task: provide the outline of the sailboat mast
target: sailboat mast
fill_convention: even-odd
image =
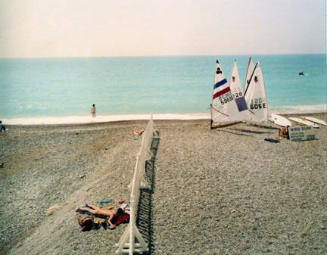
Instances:
[[[244,92],[244,96],[245,96],[248,90],[250,82],[251,82],[253,76],[258,65],[258,62],[257,62],[253,71],[251,75],[249,81],[248,79],[249,83],[247,86],[245,91]]]

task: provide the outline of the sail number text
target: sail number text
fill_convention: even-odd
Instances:
[[[222,105],[223,105],[229,102],[234,100],[233,96],[231,92],[228,92],[224,94],[219,97],[219,100]]]
[[[267,105],[264,98],[254,98],[256,99],[252,99],[250,103],[250,108],[251,110],[260,109],[267,108]]]

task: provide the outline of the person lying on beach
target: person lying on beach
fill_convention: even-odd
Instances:
[[[289,139],[289,135],[288,128],[289,126],[288,125],[285,127],[283,127],[279,129],[279,136]]]
[[[132,132],[136,135],[137,135],[141,136],[144,132],[144,129],[136,129]]]
[[[119,222],[116,222],[118,217],[119,216],[125,213],[123,210],[124,209],[119,208],[118,210],[112,209],[109,210],[109,209],[98,207],[94,205],[90,204],[86,204],[85,207],[78,207],[76,211],[88,212],[96,216],[103,216],[107,217],[107,222],[110,226],[109,227],[110,229],[114,229],[118,224],[117,223]]]

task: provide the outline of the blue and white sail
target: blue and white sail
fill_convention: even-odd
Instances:
[[[211,109],[211,118],[213,122],[229,122],[240,121],[239,111],[232,93],[230,86],[225,77],[219,62],[217,59],[216,64],[215,80],[214,84],[212,100]]]

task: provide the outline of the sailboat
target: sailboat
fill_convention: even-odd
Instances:
[[[211,127],[214,122],[220,122],[218,123],[227,122],[231,122],[240,121],[239,110],[232,93],[230,86],[225,77],[220,64],[217,59],[216,64],[215,81],[213,90],[212,103],[210,108],[211,112]]]
[[[268,105],[267,100],[264,80],[262,70],[260,66],[260,62],[257,62],[257,63],[254,68],[253,72],[250,78],[249,83],[244,92],[245,99],[250,109],[249,109],[253,114],[250,115],[250,121],[260,122],[264,121],[268,121]]]
[[[243,95],[238,69],[236,60],[234,60],[234,61],[230,82],[230,88],[238,108],[238,119],[241,120],[248,120],[249,118],[248,106]]]

